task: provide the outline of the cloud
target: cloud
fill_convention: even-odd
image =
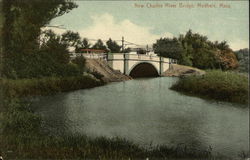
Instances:
[[[152,28],[138,25],[134,23],[127,19],[123,20],[119,22],[115,21],[114,17],[111,15],[107,13],[106,13],[102,15],[96,15],[91,17],[92,21],[93,21],[92,25],[86,28],[79,30],[79,32],[82,37],[86,37],[90,39],[101,39],[106,40],[109,38],[111,38],[115,40],[121,40],[123,36],[127,42],[128,41],[137,44],[143,45],[147,44],[151,44],[161,37],[173,37],[173,34],[167,32],[161,35],[154,34],[150,31],[154,28]]]
[[[67,31],[65,30],[67,29],[53,27],[44,27],[40,29],[43,31],[47,30],[51,30],[57,34],[61,35],[62,34]]]
[[[249,41],[239,40],[235,40],[237,41],[229,42],[230,47],[234,50],[236,51],[237,50],[245,48],[249,48]]]
[[[95,15],[91,16],[92,24],[85,28],[80,29],[75,31],[80,33],[81,37],[85,37],[89,39],[99,39],[106,40],[110,38],[114,40],[121,40],[123,36],[127,42],[128,41],[136,44],[143,45],[149,44],[151,47],[151,44],[155,43],[157,38],[166,37],[171,38],[175,35],[169,32],[167,32],[160,34],[155,34],[151,32],[154,28],[146,26],[142,26],[134,23],[129,19],[125,19],[121,21],[116,21],[113,15],[105,13],[101,15]],[[202,29],[192,31],[199,33],[203,35],[207,35],[209,40],[214,41],[216,40],[221,41],[225,40],[229,43],[230,47],[234,50],[245,48],[249,48],[249,42],[239,39],[234,41],[220,38],[222,37],[217,33]],[[67,30],[53,27],[46,27],[43,29],[52,29],[55,33],[60,34],[64,33]],[[179,34],[186,34],[187,30],[184,31]]]

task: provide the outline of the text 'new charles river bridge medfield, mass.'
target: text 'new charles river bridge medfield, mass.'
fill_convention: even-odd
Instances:
[[[202,8],[200,9],[205,8],[203,9],[210,8],[216,8],[229,9],[233,7],[230,4],[226,3],[221,3],[223,2],[217,3],[218,2],[208,3],[198,3],[192,2],[194,3],[186,2],[187,3],[181,2],[177,3],[175,2],[171,3],[167,2],[149,2],[145,3],[141,2],[137,2],[132,6],[135,8],[150,8],[154,9],[169,8],[184,8],[182,9],[189,8],[187,9]]]

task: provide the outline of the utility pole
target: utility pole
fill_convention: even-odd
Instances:
[[[126,74],[126,73],[127,69],[126,71],[127,65],[126,54],[124,52],[124,38],[122,35],[122,46],[123,60],[123,73]]]
[[[122,53],[124,53],[124,37],[122,37]]]
[[[149,48],[147,43],[146,50],[146,54],[150,53],[149,52]]]

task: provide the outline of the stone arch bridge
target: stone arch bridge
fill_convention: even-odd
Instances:
[[[115,70],[119,70],[122,74],[128,75],[132,77],[147,77],[162,76],[165,71],[169,69],[171,63],[177,63],[177,61],[173,59],[161,57],[154,55],[140,54],[136,54],[116,53],[109,53],[106,58],[108,62],[109,66]]]

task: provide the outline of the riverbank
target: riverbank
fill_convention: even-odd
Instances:
[[[9,79],[0,79],[0,86],[1,90],[4,95],[4,96],[12,98],[17,97],[37,96],[38,95],[49,95],[54,94],[60,92],[64,92],[76,90],[81,89],[91,88],[103,85],[106,83],[100,80],[99,80],[93,76],[87,75],[83,75],[85,76],[69,77],[47,77],[36,79],[38,78],[28,79],[19,79],[15,80]]]
[[[108,66],[107,62],[99,59],[86,59],[86,70],[89,72],[85,72],[83,76],[65,77],[45,77],[41,78],[23,79],[0,79],[0,87],[2,91],[6,96],[11,97],[24,97],[28,96],[47,95],[54,94],[60,92],[64,92],[82,89],[92,88],[95,87],[105,85],[106,83],[124,81],[133,79],[131,77],[124,75],[118,71],[113,70],[112,68]]]
[[[211,152],[211,148],[204,149],[199,149],[182,145],[174,147],[161,146],[157,146],[149,148],[144,148],[130,141],[116,137],[117,138],[111,138],[101,137],[93,139],[83,135],[59,136],[26,136],[14,136],[10,135],[1,139],[2,155],[5,159],[94,159],[102,160],[113,159],[117,160],[128,159],[144,159],[148,158],[151,160],[156,160],[168,158],[169,159],[183,159],[202,160],[219,159],[212,156]],[[5,141],[13,142],[7,145]]]
[[[197,75],[204,75],[206,72],[197,68],[192,67],[188,66],[181,65],[177,64],[171,64],[168,70],[163,73],[163,76],[170,77],[180,77],[184,76]]]
[[[198,76],[191,76],[180,78],[178,82],[171,87],[171,89],[193,95],[225,101],[246,104],[248,104],[248,77],[245,75],[240,74],[233,72],[225,72],[217,70],[213,71],[207,71],[206,75]]]

